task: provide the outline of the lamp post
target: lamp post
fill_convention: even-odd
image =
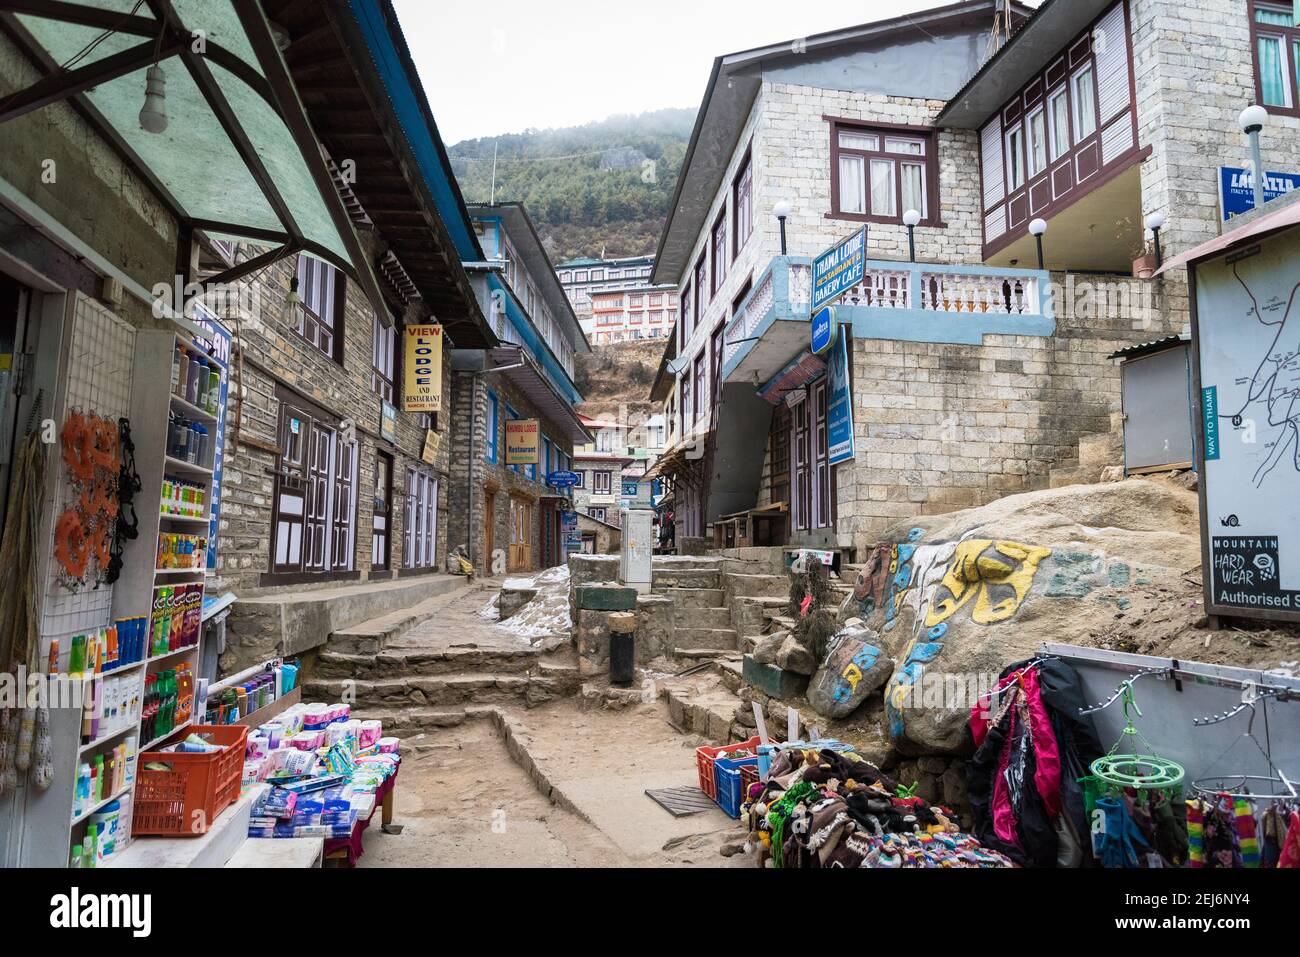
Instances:
[[[1029,233],[1035,237],[1037,248],[1038,270],[1044,270],[1043,236],[1047,229],[1047,223],[1042,218],[1036,218],[1030,222],[1028,229]]]
[[[1259,105],[1251,105],[1239,113],[1239,124],[1249,140],[1253,167],[1254,202],[1256,210],[1264,206],[1263,170],[1262,166],[1260,142],[1260,133],[1269,116],[1267,110]]]
[[[1153,213],[1146,217],[1145,224],[1147,229],[1152,232],[1154,243],[1154,249],[1156,260],[1156,268],[1159,269],[1162,265],[1163,260],[1160,239],[1160,231],[1166,221],[1164,214],[1158,212]]]
[[[916,261],[914,239],[914,230],[921,220],[921,214],[916,209],[908,209],[903,215],[902,220],[908,231],[909,255],[909,261],[914,263]]]
[[[773,212],[778,220],[780,229],[780,248],[782,257],[787,255],[786,221],[791,212],[791,204],[783,200],[776,203],[773,208]]]

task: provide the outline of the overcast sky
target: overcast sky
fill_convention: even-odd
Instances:
[[[540,128],[577,125],[618,113],[635,113],[667,107],[698,108],[715,56],[944,5],[949,0],[854,0],[826,5],[779,0],[500,0],[393,0],[444,141],[449,145],[470,138]]]

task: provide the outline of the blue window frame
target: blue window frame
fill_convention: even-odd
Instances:
[[[484,457],[487,462],[495,464],[498,459],[499,411],[499,401],[497,395],[491,390],[487,390],[487,409],[488,415],[486,447],[484,451]]]
[[[542,452],[541,456],[542,468],[542,482],[544,483],[547,475],[554,470],[552,457],[553,453],[553,446],[550,440],[546,437],[542,435]]]

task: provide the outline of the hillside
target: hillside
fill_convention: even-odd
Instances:
[[[694,122],[695,110],[666,109],[634,115],[621,115],[576,127],[536,130],[463,141],[449,148],[452,165],[467,202],[488,202],[492,195],[493,161],[496,157],[496,200],[524,202],[554,262],[585,255],[614,257],[653,254]]]
[[[589,355],[581,354],[576,357],[575,384],[585,400],[578,408],[583,413],[594,418],[613,419],[619,416],[621,407],[629,418],[636,416],[646,417],[658,411],[656,404],[650,402],[649,393],[664,350],[664,340],[617,343],[594,347]]]

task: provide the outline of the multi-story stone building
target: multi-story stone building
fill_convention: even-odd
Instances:
[[[593,344],[602,345],[616,342],[665,337],[676,321],[678,302],[675,288],[670,285],[652,286],[649,279],[653,266],[653,256],[610,259],[578,258],[561,264],[556,268],[562,284],[586,335]]]
[[[1278,58],[1297,38],[1282,20],[1285,5],[1229,0],[1179,6],[1162,0],[1047,0],[1035,11],[1013,5],[1014,35],[989,56],[989,35],[998,3],[967,2],[717,59],[656,256],[655,282],[675,282],[682,307],[674,356],[667,355],[656,394],[675,402],[676,442],[654,470],[673,479],[678,539],[703,536],[723,517],[760,510],[787,514],[786,541],[862,548],[893,520],[974,505],[1072,474],[1080,438],[1108,431],[1120,405],[1119,378],[1108,356],[1118,347],[1179,331],[1186,321],[1186,286],[1180,274],[1144,281],[1148,214],[1164,215],[1163,250],[1185,249],[1219,231],[1218,167],[1241,165],[1248,152],[1237,113],[1263,97],[1275,103],[1262,139],[1266,169],[1293,169],[1300,160],[1296,82]],[[837,305],[852,403],[834,402],[825,359],[810,352],[811,258],[865,226],[866,275]],[[1041,269],[1031,225],[1043,227]]]

